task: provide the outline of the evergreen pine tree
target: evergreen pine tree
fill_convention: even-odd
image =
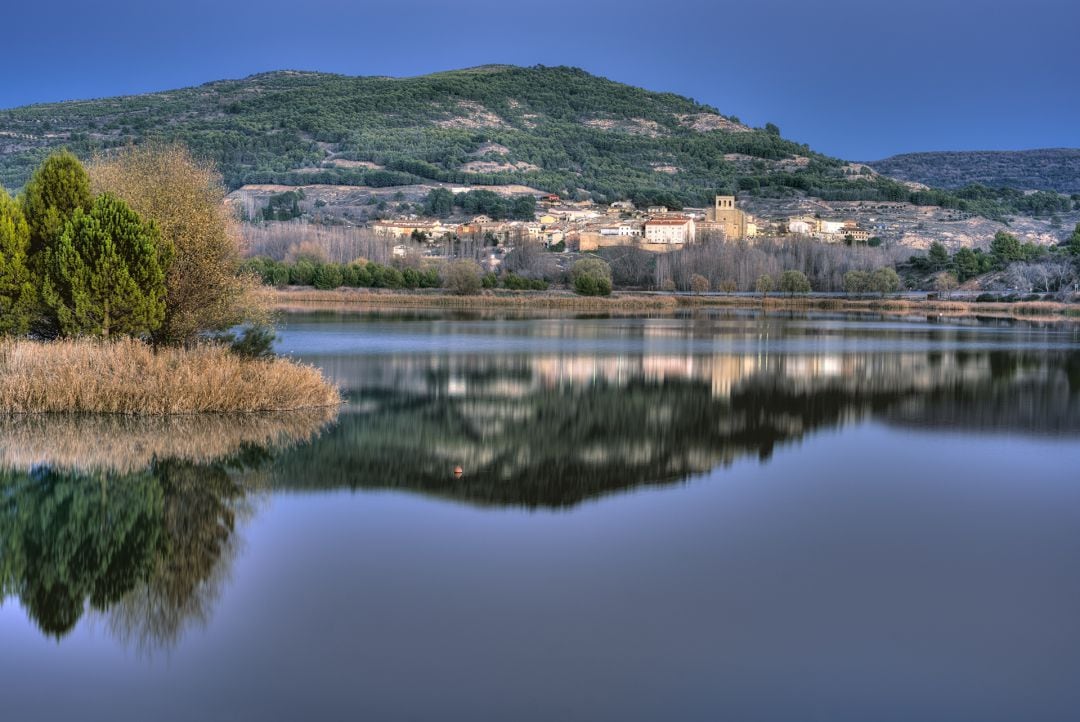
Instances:
[[[66,226],[56,246],[46,251],[45,272],[42,295],[47,306],[55,316],[61,333],[68,336],[91,335],[106,337],[121,334],[140,336],[149,334],[162,324],[165,310],[165,281],[163,267],[167,259],[161,258],[157,243],[157,229],[151,224],[145,224],[122,200],[105,193],[96,199],[88,213],[78,208]]]
[[[27,253],[29,246],[29,227],[19,206],[0,186],[0,334],[22,335],[27,333],[34,313],[36,294],[27,265]]]
[[[52,244],[56,243],[77,209],[89,211],[92,201],[89,176],[79,160],[69,151],[59,151],[49,156],[37,169],[25,187],[22,199],[24,212],[30,233],[30,256],[33,261]]]

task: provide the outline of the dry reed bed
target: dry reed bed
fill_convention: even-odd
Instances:
[[[270,304],[280,311],[309,310],[313,308],[378,307],[442,307],[460,309],[556,309],[611,312],[668,311],[683,307],[713,307],[762,308],[778,310],[824,310],[878,313],[937,313],[952,316],[974,316],[1063,322],[1080,320],[1080,308],[1075,304],[1048,302],[982,303],[937,300],[825,298],[773,295],[767,297],[714,295],[700,296],[621,293],[606,297],[585,297],[567,292],[507,292],[470,296],[401,291],[374,291],[358,289],[315,290],[309,289],[273,289],[268,291]]]
[[[208,414],[140,417],[116,415],[23,414],[0,417],[0,468],[28,469],[43,464],[54,468],[127,474],[145,470],[156,460],[171,459],[203,464],[232,457],[250,445],[278,449],[287,448],[311,440],[337,417],[337,406],[283,413],[263,414]]]
[[[1080,308],[1075,304],[1051,302],[981,303],[963,301],[923,300],[882,298],[874,299],[861,299],[770,296],[764,299],[745,296],[679,296],[680,305],[697,306],[754,307],[776,310],[826,310],[872,313],[917,314],[933,313],[956,317],[984,317],[1063,322],[1080,322]]]
[[[98,413],[145,415],[285,411],[335,406],[341,402],[338,392],[317,369],[280,358],[265,360],[242,358],[223,347],[209,344],[186,349],[170,348],[156,349],[139,341],[128,339],[108,342],[85,340],[47,342],[0,341],[0,413]]]
[[[280,311],[301,306],[334,305],[442,307],[464,309],[505,308],[526,308],[588,310],[636,309],[641,310],[674,309],[680,304],[675,296],[619,294],[607,297],[582,296],[568,292],[499,292],[468,296],[439,293],[405,292],[401,291],[379,292],[355,289],[315,290],[309,289],[295,290],[276,289],[268,291],[272,305]]]

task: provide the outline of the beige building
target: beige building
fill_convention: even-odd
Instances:
[[[430,239],[434,239],[453,229],[437,221],[404,219],[391,221],[379,221],[373,224],[372,229],[376,236],[397,239],[410,237],[415,231],[421,233]]]
[[[716,196],[713,209],[708,210],[707,221],[716,225],[712,226],[722,231],[726,240],[739,240],[749,237],[748,226],[752,218],[736,207],[736,200],[734,196]]]

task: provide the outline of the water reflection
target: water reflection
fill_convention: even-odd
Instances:
[[[236,547],[236,522],[250,512],[251,495],[266,487],[262,470],[277,452],[311,439],[333,418],[333,411],[289,416],[197,417],[166,419],[27,416],[0,419],[0,599],[17,598],[43,633],[60,639],[73,629],[88,609],[105,616],[115,637],[143,650],[173,645],[187,625],[204,621],[220,590]]]
[[[803,319],[706,319],[548,319],[519,323],[470,319],[394,319],[368,324],[327,326],[331,341],[308,329],[303,348],[325,353],[308,356],[342,386],[347,403],[342,411],[269,416],[157,418],[24,416],[0,419],[0,596],[18,600],[43,633],[61,639],[89,612],[102,617],[112,636],[139,651],[173,647],[192,625],[206,624],[226,582],[239,545],[238,530],[261,494],[283,490],[398,489],[480,506],[563,509],[616,492],[681,482],[748,458],[766,464],[776,451],[820,432],[870,420],[904,433],[916,428],[1076,439],[1080,429],[1080,357],[1072,334],[1028,329],[1003,334],[998,326],[936,329],[924,324],[811,325]],[[528,352],[505,352],[515,337],[530,346]],[[411,343],[424,351],[397,352]]]
[[[899,427],[940,427],[967,433],[1002,431],[1017,434],[1057,436],[1080,433],[1080,354],[1069,351],[954,351],[949,352],[809,354],[764,353],[751,355],[651,354],[627,355],[567,354],[530,355],[462,354],[321,357],[319,361],[347,391],[349,407],[334,430],[312,444],[281,458],[274,468],[273,484],[293,488],[369,488],[406,489],[483,505],[566,507],[603,494],[644,485],[674,483],[748,456],[767,461],[777,447],[798,441],[810,433],[868,419]]]

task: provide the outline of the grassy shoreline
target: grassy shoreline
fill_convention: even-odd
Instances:
[[[930,314],[951,317],[979,317],[1080,323],[1080,305],[1055,302],[978,303],[969,301],[923,300],[888,298],[865,299],[770,296],[763,299],[759,297],[718,295],[698,296],[620,292],[607,297],[586,297],[563,291],[524,292],[514,291],[499,291],[473,296],[460,296],[439,292],[400,291],[357,289],[319,290],[308,288],[266,289],[270,304],[277,310],[286,311],[333,307],[350,308],[437,307],[458,309],[563,310],[572,311],[626,313],[649,311],[671,311],[690,308],[727,308],[805,311],[818,310],[897,315]]]
[[[261,359],[242,358],[221,346],[207,344],[188,348],[171,347],[156,349],[140,341],[125,339],[107,342],[88,340],[41,342],[18,340],[0,341],[0,414],[31,414],[70,413],[160,416],[215,413],[219,414],[285,412],[335,407],[342,401],[337,389],[315,368],[283,358]]]

